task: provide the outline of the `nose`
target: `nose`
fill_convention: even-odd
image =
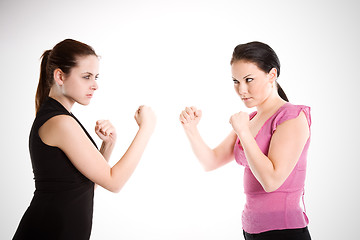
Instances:
[[[242,84],[240,83],[238,84],[237,85],[237,90],[238,94],[243,95],[247,93],[248,89],[246,84],[242,83]]]
[[[91,87],[91,89],[95,91],[96,90],[98,89],[98,85],[96,81],[94,81]]]

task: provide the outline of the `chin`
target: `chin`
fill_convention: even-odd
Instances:
[[[256,107],[256,104],[250,103],[244,103],[244,104],[247,108],[251,108]]]
[[[90,100],[84,100],[82,101],[77,101],[77,103],[81,105],[86,106],[90,104]]]

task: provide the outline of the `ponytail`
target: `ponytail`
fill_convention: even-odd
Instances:
[[[279,83],[276,82],[277,86],[277,90],[280,97],[284,100],[288,102],[289,102],[289,101],[284,91],[281,87]]]
[[[40,70],[40,74],[39,81],[36,94],[35,101],[36,113],[38,112],[40,107],[48,96],[50,91],[50,85],[47,72],[47,64],[49,56],[51,52],[51,50],[46,50],[43,54],[41,58],[42,58]]]

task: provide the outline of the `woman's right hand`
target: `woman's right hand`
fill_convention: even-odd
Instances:
[[[182,111],[180,115],[180,121],[183,126],[185,130],[190,130],[196,128],[200,120],[202,115],[202,111],[197,109],[196,107],[186,107],[185,110]]]
[[[140,128],[146,128],[152,130],[155,128],[156,122],[156,118],[155,114],[151,108],[147,106],[141,105],[136,111],[134,117],[137,123]]]

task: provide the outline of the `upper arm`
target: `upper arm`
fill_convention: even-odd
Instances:
[[[310,135],[310,131],[308,121],[303,111],[295,118],[284,122],[278,125],[273,135],[271,140],[268,154],[268,158],[272,161],[274,167],[275,179],[279,186],[283,183],[290,174],[294,168],[298,161],[300,157],[304,147]]]
[[[75,167],[85,176],[92,181],[102,186],[107,189],[111,190],[111,168],[101,154],[96,148],[76,121],[72,117],[65,115],[58,115],[48,120],[39,130],[39,135],[43,142],[51,146],[59,147],[67,156]]]

